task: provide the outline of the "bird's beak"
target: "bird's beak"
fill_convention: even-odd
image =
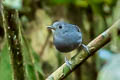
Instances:
[[[50,29],[54,30],[56,29],[52,26],[48,26],[47,28]]]

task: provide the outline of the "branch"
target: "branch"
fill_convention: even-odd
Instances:
[[[115,23],[111,26],[111,27],[101,34],[87,45],[89,49],[90,53],[91,54],[88,54],[83,50],[78,54],[75,56],[71,58],[72,66],[71,64],[72,70],[70,70],[68,66],[65,64],[67,63],[65,63],[54,72],[45,80],[59,80],[63,79],[73,71],[79,66],[87,59],[91,56],[98,50],[111,41],[111,34],[115,31],[112,31],[118,29],[119,26],[120,28],[120,20],[119,20]]]
[[[49,41],[51,34],[50,30],[49,32],[44,43],[43,48],[42,46],[41,50],[39,54],[40,54],[40,58],[44,53],[45,49]]]

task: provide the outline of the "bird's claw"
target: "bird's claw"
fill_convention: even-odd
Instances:
[[[87,53],[90,54],[90,52],[87,46],[83,44],[82,45],[82,46]]]
[[[71,65],[72,63],[72,62],[67,60],[66,56],[65,58],[65,62],[66,64],[70,69],[71,71],[72,69]]]

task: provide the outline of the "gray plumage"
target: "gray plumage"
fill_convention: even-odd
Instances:
[[[66,22],[57,21],[59,22],[54,22],[53,25],[48,27],[48,28],[52,29],[53,33],[53,42],[55,46],[57,49],[58,50],[61,52],[69,52],[79,47],[80,45],[81,47],[82,41],[82,34],[78,26],[72,24],[64,23]]]

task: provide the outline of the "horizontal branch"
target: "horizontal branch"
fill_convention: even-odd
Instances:
[[[71,58],[72,66],[71,64],[72,70],[70,70],[68,66],[65,64],[67,63],[65,63],[54,72],[45,80],[59,80],[63,79],[73,71],[79,66],[88,58],[91,56],[98,50],[105,45],[111,40],[111,36],[112,32],[115,32],[112,30],[116,30],[119,26],[120,28],[120,20],[118,20],[117,22],[116,20],[116,24],[115,22],[111,27],[101,34],[87,45],[89,49],[90,53],[91,54],[87,54],[85,51],[81,50],[81,52],[77,55]]]

